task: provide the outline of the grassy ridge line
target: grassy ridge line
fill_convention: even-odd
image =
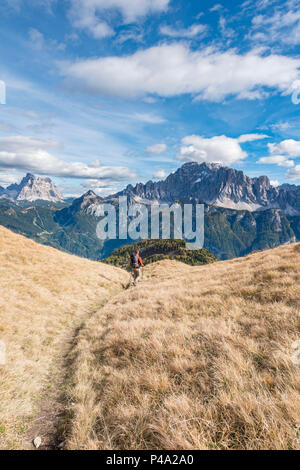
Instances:
[[[107,258],[102,261],[105,263],[121,267],[125,267],[129,265],[130,256],[134,251],[135,249],[139,249],[145,265],[166,259],[179,261],[193,266],[207,264],[217,261],[217,258],[206,249],[192,250],[186,250],[186,242],[183,240],[149,240],[146,240],[127,246],[121,248],[115,251]]]
[[[101,263],[94,262],[63,253],[52,248],[43,246],[0,227],[0,340],[6,343],[7,357],[6,365],[0,367],[0,388],[1,392],[0,409],[0,449],[24,448],[26,433],[37,411],[37,405],[44,395],[51,383],[50,371],[55,371],[64,343],[88,312],[96,309],[122,289],[122,283],[127,283],[128,275],[121,270]]]
[[[292,344],[300,336],[300,244],[253,254],[245,258],[216,263],[206,266],[192,267],[173,261],[162,261],[146,267],[144,280],[137,288],[121,293],[89,320],[82,331],[74,354],[73,377],[70,400],[76,404],[72,409],[73,419],[68,441],[68,449],[299,449],[300,368],[292,362]]]

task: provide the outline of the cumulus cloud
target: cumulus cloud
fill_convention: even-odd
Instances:
[[[294,168],[289,170],[286,175],[287,179],[294,180],[300,179],[300,165],[296,165]]]
[[[161,25],[160,30],[161,34],[169,37],[176,38],[185,38],[190,39],[196,37],[200,35],[202,36],[206,33],[208,28],[207,25],[199,24],[194,24],[187,28],[174,28],[170,26],[166,25]]]
[[[146,152],[150,154],[154,154],[157,155],[161,154],[165,152],[167,148],[167,145],[163,143],[159,143],[152,146],[147,147]]]
[[[180,43],[165,44],[138,51],[131,55],[105,57],[79,60],[75,62],[61,64],[62,74],[72,80],[74,85],[78,84],[82,88],[96,94],[109,95],[133,98],[154,95],[169,97],[185,94],[191,94],[207,100],[219,101],[229,96],[234,96],[251,99],[260,97],[265,88],[285,92],[295,80],[300,77],[300,58],[271,54],[267,55],[261,51],[255,50],[242,54],[232,49],[225,51],[216,50],[211,47],[196,51],[189,49],[187,45]]]
[[[294,161],[289,158],[295,158],[300,157],[300,141],[296,141],[293,139],[288,139],[278,143],[268,143],[269,151],[270,155],[266,157],[263,157],[258,160],[258,163],[269,164],[276,164],[282,167],[294,167]]]
[[[84,0],[71,0],[70,19],[75,27],[81,29],[86,30],[96,38],[101,38],[110,36],[114,34],[114,30],[105,19],[108,13],[112,14],[115,11],[119,12],[122,18],[122,22],[127,24],[135,22],[138,19],[151,13],[162,12],[166,10],[169,4],[170,0]]]
[[[242,148],[240,144],[243,143],[265,138],[265,135],[255,134],[248,134],[239,137],[238,139],[228,137],[224,135],[219,136],[215,136],[211,138],[206,138],[196,135],[188,136],[182,139],[182,145],[180,149],[180,152],[177,157],[179,160],[188,161],[218,163],[225,165],[229,165],[241,161],[247,157],[247,153]]]
[[[273,187],[278,187],[280,184],[281,183],[277,180],[271,180],[270,183]]]
[[[35,172],[39,174],[43,174],[60,177],[85,179],[90,178],[102,180],[129,180],[136,179],[138,176],[135,171],[124,167],[113,167],[101,165],[99,160],[90,163],[86,163],[78,161],[72,162],[62,160],[51,154],[48,150],[59,149],[61,145],[55,141],[43,140],[20,136],[14,137],[0,137],[0,168],[8,168]]]
[[[258,163],[263,164],[276,164],[281,167],[292,167],[295,165],[294,164],[293,160],[289,160],[287,156],[279,155],[271,155],[273,156],[263,157],[258,160]]]
[[[160,170],[156,171],[153,175],[153,178],[161,180],[165,179],[168,175],[165,171],[166,170]]]
[[[300,141],[296,141],[292,139],[288,139],[283,141],[278,144],[269,144],[269,148],[271,153],[273,154],[277,153],[282,154],[280,153],[285,154],[291,157],[300,157]]]

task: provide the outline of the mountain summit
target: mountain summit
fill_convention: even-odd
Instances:
[[[189,162],[185,164],[176,171],[168,176],[165,180],[156,182],[149,181],[145,184],[139,183],[134,187],[130,185],[115,196],[127,196],[131,202],[140,202],[152,200],[171,203],[178,200],[185,202],[193,200],[215,206],[232,209],[253,211],[271,209],[280,209],[289,215],[300,215],[300,186],[296,186],[293,191],[285,187],[274,188],[267,176],[251,178],[245,175],[242,171],[222,166],[218,164]]]
[[[52,202],[61,202],[65,199],[62,194],[54,184],[50,178],[46,177],[37,177],[29,173],[22,179],[21,184],[13,184],[8,186],[6,190],[2,188],[2,192],[0,189],[0,197],[6,197],[12,199],[16,201],[29,201],[31,202],[39,200],[47,201]]]

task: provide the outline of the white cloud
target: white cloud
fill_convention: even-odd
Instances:
[[[167,145],[163,143],[159,143],[161,144],[156,144],[152,146],[149,146],[146,150],[147,153],[152,154],[158,155],[164,153],[166,151],[167,147]]]
[[[222,36],[225,38],[233,38],[235,31],[227,26],[227,21],[224,17],[220,17],[219,22],[219,27],[221,31]]]
[[[260,93],[255,96],[259,99],[261,91],[267,88],[284,92],[290,87],[291,83],[300,77],[300,58],[296,58],[272,54],[266,55],[263,51],[253,50],[244,54],[238,54],[236,50],[221,51],[210,48],[195,51],[190,49],[182,43],[175,43],[168,45],[161,45],[138,51],[130,55],[120,57],[116,56],[79,60],[73,63],[65,63],[61,65],[62,73],[73,80],[73,85],[77,83],[91,93],[134,98],[150,95],[158,95],[164,97],[170,97],[185,94],[191,94],[207,100],[219,101],[231,95],[247,98],[247,94]]]
[[[290,157],[300,157],[300,141],[296,141],[292,139],[288,139],[283,141],[278,144],[269,144],[269,147],[270,153],[275,154],[277,153],[282,154],[280,153],[285,154],[289,156]]]
[[[152,124],[161,124],[165,122],[165,121],[166,120],[161,117],[153,114],[145,113],[136,113],[131,116],[131,117],[136,120],[138,121],[147,123]]]
[[[271,180],[270,183],[273,187],[278,187],[280,184],[281,183],[277,180]]]
[[[108,186],[112,186],[118,184],[118,181],[112,179],[108,179],[104,181],[103,181],[96,179],[88,179],[84,181],[81,186],[86,189],[92,189],[107,188]]]
[[[59,50],[64,50],[66,46],[62,43],[58,43],[56,40],[50,39],[46,42],[44,35],[39,31],[37,29],[31,28],[29,31],[29,37],[30,43],[32,48],[37,50],[40,51],[47,48]]]
[[[244,134],[237,138],[237,141],[240,143],[252,142],[253,141],[265,139],[269,137],[270,136],[263,134],[259,134],[256,133],[252,134]]]
[[[187,136],[182,140],[182,144],[179,155],[176,157],[180,160],[187,161],[219,163],[226,165],[230,165],[236,162],[239,162],[247,157],[247,153],[242,148],[240,144],[266,138],[267,136],[263,134],[246,134],[236,138],[231,138],[224,135],[219,136],[215,136],[211,138],[206,138],[196,135]]]
[[[210,12],[213,12],[223,10],[223,6],[220,4],[215,4],[214,6],[210,8]]]
[[[229,165],[235,162],[241,161],[247,157],[247,153],[243,151],[237,139],[231,138],[224,135],[219,136],[215,136],[211,138],[206,138],[196,135],[191,135],[182,139],[182,145],[180,149],[180,152],[177,157],[179,160],[186,161],[220,163],[225,165]]]
[[[290,123],[288,122],[284,122],[280,121],[280,122],[272,124],[270,127],[275,131],[284,131],[292,127]]]
[[[159,170],[154,173],[153,178],[161,180],[163,180],[169,175],[164,171],[166,170]]]
[[[286,175],[287,179],[294,180],[300,179],[300,165],[296,165],[294,168],[289,170]]]
[[[270,16],[269,12],[264,15],[260,14],[253,17],[252,24],[252,30],[250,36],[252,40],[260,42],[265,42],[269,43],[280,42],[294,46],[300,43],[300,21],[299,0],[291,1],[283,2],[275,8],[274,14]]]
[[[39,50],[43,49],[45,45],[44,38],[43,34],[41,33],[37,30],[33,28],[32,27],[29,31],[29,37],[33,47],[38,50]]]
[[[11,173],[0,171],[0,183],[1,187],[2,185],[6,186],[11,184],[16,183],[16,181],[20,179],[19,175],[14,174],[16,173]]]
[[[34,172],[53,176],[84,179],[89,178],[104,180],[130,180],[138,178],[136,172],[125,167],[116,167],[102,166],[99,160],[90,163],[78,162],[80,161],[71,162],[62,160],[49,153],[48,150],[60,148],[60,144],[55,141],[50,141],[35,139],[28,137],[17,136],[15,137],[0,137],[0,168],[9,168]]]
[[[102,197],[106,197],[113,194],[117,192],[117,189],[114,187],[107,187],[103,188],[94,188],[93,190],[98,196]]]
[[[143,100],[145,103],[152,104],[156,103],[158,101],[157,98],[155,98],[151,96],[145,96]]]
[[[104,197],[114,193],[117,191],[117,187],[119,183],[120,182],[112,179],[110,180],[101,181],[93,179],[89,179],[89,180],[84,181],[81,186],[83,187],[85,191],[91,189],[98,195]]]
[[[127,24],[135,22],[138,19],[151,13],[162,12],[166,10],[169,4],[170,0],[71,0],[71,4],[70,17],[74,27],[86,30],[96,38],[100,38],[112,36],[114,32],[113,28],[107,23],[106,19],[107,13],[113,14],[114,10],[119,12],[122,18],[122,22]]]
[[[39,149],[39,150],[50,149],[60,149],[61,145],[58,141],[50,140],[44,140],[23,136],[14,136],[10,137],[0,137],[0,151],[5,151],[10,153],[14,152],[18,152],[23,149],[25,153],[26,152],[30,152]]]
[[[175,28],[170,26],[164,25],[160,27],[160,30],[161,34],[174,38],[187,38],[189,39],[205,34],[208,28],[206,25],[200,24],[194,24],[189,27],[185,29],[186,28]]]
[[[300,157],[300,141],[296,141],[292,139],[288,139],[281,142],[277,144],[275,143],[269,143],[268,145],[270,156],[260,158],[257,163],[270,164],[276,164],[282,167],[293,167],[295,162],[289,158],[295,158]]]
[[[126,30],[120,32],[117,37],[116,40],[117,43],[122,44],[128,41],[132,41],[140,43],[144,42],[144,30],[141,26],[137,25],[135,25],[131,27],[127,27]]]
[[[256,90],[252,90],[248,91],[248,90],[240,92],[237,96],[238,99],[242,99],[251,101],[264,99],[268,97],[271,94],[267,91],[262,89],[254,89]]]
[[[261,157],[258,161],[257,163],[262,164],[276,164],[281,167],[292,167],[295,165],[294,164],[293,160],[289,160],[287,156],[279,155],[273,155],[271,156],[265,157]]]

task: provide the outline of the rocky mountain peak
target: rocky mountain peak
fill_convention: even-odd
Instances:
[[[2,195],[2,197],[7,197],[16,201],[28,201],[33,202],[39,200],[47,201],[52,202],[61,202],[65,199],[62,194],[54,184],[50,178],[46,177],[38,177],[30,173],[28,173],[22,180],[20,184],[13,184],[7,187],[7,188]]]
[[[300,215],[300,193],[297,189],[291,190],[276,188],[272,186],[267,176],[251,178],[244,174],[243,171],[227,167],[217,163],[205,163],[189,162],[184,164],[176,171],[168,176],[165,180],[156,182],[149,181],[145,184],[139,183],[134,187],[130,184],[125,190],[113,196],[128,196],[129,202],[156,201],[170,203],[180,200],[184,202],[192,200],[210,205],[232,209],[253,211],[271,209],[280,209],[291,215]]]
[[[96,195],[94,191],[90,190],[84,194],[78,201],[81,209],[85,209],[86,208],[92,204],[99,204],[102,200],[102,198],[101,197]]]
[[[89,215],[94,215],[99,212],[99,208],[101,208],[103,204],[103,199],[99,196],[97,196],[93,190],[89,190],[79,198],[75,199],[70,207],[66,208],[62,212],[68,213],[70,217],[71,216],[79,212],[82,212]]]
[[[90,190],[86,192],[82,197],[84,200],[94,198],[98,198],[98,197],[94,191]]]

